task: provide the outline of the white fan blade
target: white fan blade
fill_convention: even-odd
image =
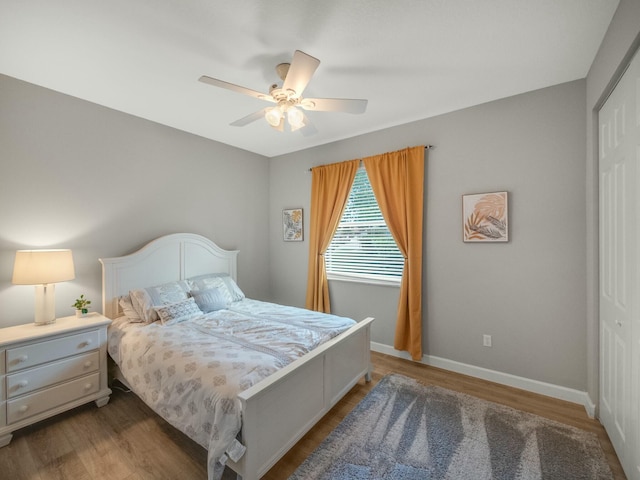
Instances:
[[[320,63],[318,59],[310,56],[303,52],[296,50],[295,52],[287,74],[283,84],[282,89],[286,91],[291,90],[296,93],[292,96],[295,98],[300,98],[303,92]]]
[[[247,95],[263,100],[275,103],[275,101],[269,94],[265,94],[245,87],[240,86],[227,82],[204,75],[199,78],[199,81],[204,83],[233,91],[239,93]]]
[[[319,98],[306,98],[299,104],[303,109],[313,111],[319,111],[342,112],[356,114],[360,114],[366,111],[368,100],[362,99],[341,99]]]
[[[246,116],[238,120],[237,120],[230,124],[232,126],[244,126],[261,118],[264,118],[267,110],[273,107],[268,107],[263,109]]]

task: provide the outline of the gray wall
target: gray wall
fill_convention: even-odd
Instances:
[[[304,304],[307,267],[308,243],[283,243],[280,217],[282,208],[302,206],[305,210],[305,236],[308,229],[311,166],[351,159],[427,143],[436,147],[428,153],[426,187],[423,340],[425,354],[580,390],[586,390],[586,347],[585,130],[585,81],[581,80],[540,90],[417,122],[275,158],[270,160],[271,294],[276,301],[300,305]],[[392,346],[398,288],[338,282],[330,282],[333,312],[358,318],[374,315],[373,341]],[[461,237],[461,194],[505,190],[510,194],[510,241],[506,244],[463,244]],[[482,334],[493,335],[493,348],[482,347]]]
[[[97,258],[129,254],[157,236],[183,231],[202,234],[214,240],[223,248],[240,250],[238,269],[241,287],[253,298],[268,298],[268,160],[264,157],[195,136],[0,75],[0,327],[33,321],[34,287],[10,284],[16,248],[72,248],[75,260],[76,279],[56,286],[56,316],[72,315],[71,302],[82,293],[93,300],[96,310],[101,310],[101,269]]]
[[[587,160],[586,197],[587,219],[587,310],[588,328],[587,332],[588,360],[588,391],[592,399],[598,399],[599,321],[598,236],[598,125],[597,116],[599,110],[640,45],[640,0],[621,0],[619,5],[588,74],[586,81]]]

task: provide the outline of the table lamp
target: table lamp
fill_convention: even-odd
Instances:
[[[41,325],[55,323],[55,283],[71,280],[75,278],[73,259],[71,249],[50,249],[48,250],[18,250],[16,254],[13,273],[12,283],[19,285],[35,285],[36,290],[35,305],[35,325]]]

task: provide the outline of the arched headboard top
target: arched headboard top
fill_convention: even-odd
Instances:
[[[134,253],[125,256],[99,259],[102,265],[102,300],[103,314],[110,318],[116,318],[119,314],[118,298],[132,290],[184,279],[208,273],[227,273],[237,282],[237,250],[224,250],[204,236],[190,233],[177,233],[160,237],[152,241]]]

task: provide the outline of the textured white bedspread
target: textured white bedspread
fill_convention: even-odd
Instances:
[[[136,394],[166,420],[208,450],[209,479],[221,474],[226,451],[232,451],[241,427],[241,414],[238,393],[256,384],[269,375],[355,324],[351,319],[248,299],[231,304],[229,309],[216,311],[172,325],[130,323],[124,318],[115,320],[109,328],[108,350]]]

